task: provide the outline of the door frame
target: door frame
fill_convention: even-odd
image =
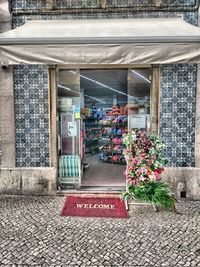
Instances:
[[[150,100],[151,98],[150,111],[150,125],[151,125],[150,129],[153,134],[159,134],[160,110],[160,65],[127,65],[121,64],[123,65],[94,65],[96,66],[90,65],[49,65],[48,68],[48,92],[49,114],[49,138],[50,142],[49,146],[50,152],[50,167],[55,167],[58,171],[58,164],[57,151],[58,147],[57,140],[57,74],[60,69],[70,70],[77,69],[81,70],[82,69],[119,69],[126,68],[124,69],[145,68],[152,68],[151,89],[151,93]]]

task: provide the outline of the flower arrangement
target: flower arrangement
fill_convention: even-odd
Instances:
[[[165,146],[161,139],[157,136],[150,134],[147,135],[147,133],[141,130],[137,131],[132,130],[127,134],[124,137],[123,141],[126,147],[124,153],[127,165],[125,173],[126,178],[128,186],[127,191],[122,194],[124,199],[132,198],[142,200],[147,202],[151,202],[154,207],[159,206],[163,206],[167,208],[175,210],[175,200],[172,195],[168,187],[164,182],[160,181],[160,174],[164,171],[164,167],[167,161],[163,156],[163,151]]]

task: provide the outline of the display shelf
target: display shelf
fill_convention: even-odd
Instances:
[[[85,147],[85,153],[88,154],[95,154],[99,152],[99,135],[101,128],[99,125],[98,120],[97,118],[89,117],[85,117],[83,123],[84,121],[85,137],[84,141]]]
[[[123,153],[124,146],[122,143],[122,139],[123,133],[127,131],[127,118],[124,117],[126,116],[118,116],[114,115],[116,116],[112,116],[105,117],[105,121],[107,121],[107,117],[109,119],[112,117],[112,120],[115,120],[115,122],[110,121],[109,123],[104,123],[103,119],[102,121],[101,119],[101,136],[99,140],[100,147],[99,151],[100,151],[99,155],[99,159],[103,162],[108,163],[120,164],[124,164],[125,160]],[[122,122],[116,123],[117,120],[122,118],[125,120]]]
[[[127,117],[123,115],[110,115],[103,118],[104,119],[99,119],[95,117],[85,117],[83,121],[84,121],[85,135],[85,153],[89,153],[94,154],[99,152],[99,157],[102,162],[116,163],[120,164],[121,162],[120,160],[118,161],[112,159],[112,157],[116,157],[123,158],[123,154],[122,137],[124,132],[127,131]],[[111,157],[109,160],[105,160],[105,157]],[[119,143],[118,141],[119,138]]]

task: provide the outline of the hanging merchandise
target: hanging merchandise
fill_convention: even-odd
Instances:
[[[113,111],[108,112],[107,115],[110,116],[120,116],[127,115],[127,111],[125,107],[121,107],[118,105],[113,105],[112,110]]]
[[[91,115],[91,117],[97,118],[97,109],[95,105],[95,101],[92,105],[91,110],[92,110]]]
[[[100,131],[101,129],[98,122],[98,119],[93,117],[86,117],[84,120],[85,133],[85,137],[84,141],[85,145],[85,153],[87,154],[89,153],[93,155],[99,152],[99,141]]]
[[[99,122],[101,126],[99,142],[99,159],[104,162],[111,163],[126,164],[125,159],[123,153],[124,146],[123,143],[123,137],[122,139],[123,134],[127,133],[127,116],[121,113],[125,112],[125,108],[121,109],[118,105],[112,107],[112,111],[107,113],[108,115],[104,116]]]

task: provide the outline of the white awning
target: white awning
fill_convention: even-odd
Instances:
[[[36,20],[30,21],[22,26],[8,32],[0,34],[0,64],[71,64],[150,64],[183,63],[200,63],[200,28],[192,25],[179,18],[154,18],[150,19],[122,19],[80,20]]]

